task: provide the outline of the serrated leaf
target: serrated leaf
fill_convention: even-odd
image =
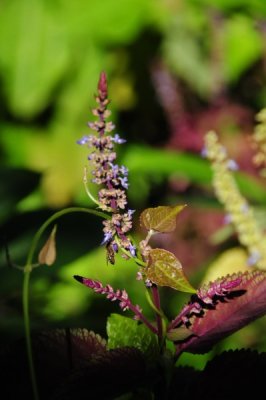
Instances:
[[[196,291],[191,285],[188,281],[183,272],[182,266],[174,254],[166,250],[157,248],[158,249],[152,249],[149,253],[149,257],[148,264],[145,270],[146,277],[156,284],[160,286],[167,286],[180,291],[191,293],[195,293]]]
[[[56,258],[56,243],[55,238],[56,234],[57,226],[55,225],[48,239],[42,248],[39,253],[38,260],[40,264],[45,264],[49,266],[50,266],[55,262]]]
[[[107,352],[106,345],[106,341],[100,335],[86,329],[77,328],[75,329],[58,329],[43,331],[37,334],[33,338],[33,344],[39,352],[46,352],[46,358],[50,351],[51,359],[56,356],[57,362],[61,361],[62,368],[71,366],[75,368],[81,367],[87,364],[89,360],[91,360],[94,355]]]
[[[193,332],[193,336],[183,343],[177,346],[177,351],[184,351],[192,353],[203,353],[210,350],[212,346],[222,339],[233,333],[266,313],[266,274],[264,271],[254,270],[255,271],[236,274],[228,277],[228,281],[238,278],[242,278],[240,284],[224,298],[211,306],[208,306],[202,309],[202,313],[197,315],[193,315],[190,321],[192,325],[188,328]]]
[[[32,346],[35,359],[35,372],[38,382],[38,387],[43,399],[81,399],[85,398],[96,399],[113,399],[119,397],[124,393],[135,391],[136,387],[142,387],[148,380],[147,372],[146,359],[143,353],[135,348],[120,348],[107,351],[104,344],[104,340],[98,335],[85,329],[58,329],[32,333]],[[18,340],[1,349],[0,363],[1,375],[1,393],[8,399],[18,399],[23,392],[27,399],[32,399],[32,392],[27,369],[27,356],[25,350],[25,340]],[[14,375],[17,379],[14,386]]]
[[[122,316],[118,314],[112,314],[108,319],[107,324],[108,348],[111,349],[123,347],[127,346],[137,348],[148,356],[148,358],[152,358],[158,354],[158,345],[156,336],[144,325],[138,323],[138,321]]]
[[[145,227],[148,230],[153,230],[157,232],[164,233],[168,233],[173,231],[176,227],[176,217],[179,212],[183,210],[186,205],[179,205],[175,206],[161,206],[154,208],[150,208],[146,209],[142,212],[140,217],[141,225]]]

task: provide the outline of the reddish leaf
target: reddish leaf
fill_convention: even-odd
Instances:
[[[224,338],[248,324],[266,313],[266,272],[259,270],[253,270],[252,272],[248,272],[236,274],[226,277],[222,282],[226,279],[229,284],[237,279],[241,280],[238,286],[224,295],[217,295],[213,297],[213,302],[208,304],[200,299],[196,295],[191,303],[194,302],[201,305],[201,312],[188,314],[186,325],[193,334],[187,341],[177,344],[177,352],[186,351],[192,353],[203,353],[210,350],[210,348],[220,340]],[[218,284],[214,282],[209,285],[210,288]]]
[[[146,209],[142,212],[140,217],[141,225],[145,227],[148,230],[153,230],[157,232],[164,233],[168,233],[173,231],[176,227],[176,217],[179,213],[186,205],[179,205],[177,206],[161,206],[154,208],[150,208]]]
[[[44,359],[52,355],[56,358],[57,362],[61,362],[63,367],[69,368],[69,364],[76,368],[83,366],[95,355],[107,351],[106,346],[106,341],[99,335],[85,329],[77,328],[79,329],[61,329],[49,330],[41,332],[34,339],[34,343],[38,349],[44,349],[44,354],[37,357]]]
[[[160,286],[167,286],[180,291],[192,293],[195,293],[196,291],[190,284],[184,275],[181,263],[178,260],[173,253],[170,252],[163,249],[152,249],[149,253],[149,257],[148,264],[145,270],[146,277],[154,283]]]

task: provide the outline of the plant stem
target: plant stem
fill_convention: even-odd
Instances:
[[[31,337],[30,328],[29,305],[29,287],[30,275],[32,270],[33,258],[38,242],[41,236],[47,227],[54,221],[64,215],[69,213],[78,212],[83,212],[96,215],[102,217],[106,219],[110,218],[107,214],[98,211],[80,207],[70,207],[55,213],[51,217],[46,220],[36,233],[33,239],[28,255],[26,263],[24,270],[24,274],[22,294],[23,313],[24,323],[24,327],[26,344],[27,354],[29,366],[30,377],[32,385],[34,400],[39,400],[39,396],[36,375],[33,358]]]
[[[154,327],[138,309],[138,308],[131,304],[130,303],[129,308],[138,318],[140,320],[154,333],[158,335],[158,331],[156,327]]]
[[[159,292],[158,289],[157,285],[153,284],[151,288],[152,296],[153,296],[153,300],[155,307],[159,310],[161,309]],[[162,342],[163,336],[163,329],[162,318],[160,314],[156,312],[156,316],[158,335],[159,342]]]
[[[37,383],[33,360],[32,347],[30,331],[29,305],[29,283],[31,270],[27,264],[25,268],[24,274],[23,287],[23,307],[24,323],[25,335],[27,354],[29,366],[29,370],[32,386],[33,396],[35,400],[38,400],[39,398]]]

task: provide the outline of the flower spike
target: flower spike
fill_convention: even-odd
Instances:
[[[157,329],[150,323],[142,313],[142,311],[139,305],[133,305],[127,293],[124,289],[122,290],[114,290],[111,285],[108,284],[104,287],[100,281],[82,277],[78,275],[74,275],[74,278],[79,282],[92,289],[97,293],[104,294],[109,300],[114,301],[118,301],[120,306],[123,311],[130,310],[135,314],[133,318],[143,322],[152,332],[157,333]]]
[[[106,119],[112,114],[107,108],[110,101],[108,98],[108,91],[107,78],[105,72],[101,72],[98,84],[98,92],[96,96],[97,107],[92,110],[92,114],[97,117],[96,121],[87,124],[97,134],[84,136],[76,143],[89,147],[93,150],[89,153],[88,159],[93,168],[92,171],[92,182],[100,187],[98,193],[98,199],[97,203],[99,208],[111,214],[111,219],[103,222],[104,228],[103,227],[104,236],[102,244],[114,249],[115,253],[118,245],[122,250],[126,250],[132,257],[136,257],[136,249],[127,236],[127,234],[132,227],[132,210],[127,209],[128,205],[126,190],[128,189],[128,170],[124,166],[120,166],[115,163],[117,155],[115,149],[115,144],[122,144],[127,142],[122,138],[117,133],[113,136],[107,133],[112,132],[115,127],[113,123]]]

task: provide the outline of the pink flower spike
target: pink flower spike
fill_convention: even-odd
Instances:
[[[136,318],[144,323],[153,333],[157,334],[157,330],[146,318],[142,313],[141,309],[137,304],[136,306],[132,304],[127,293],[124,289],[122,290],[118,290],[114,291],[114,289],[109,284],[104,287],[101,282],[87,278],[82,277],[74,274],[74,278],[79,282],[92,289],[97,293],[104,294],[109,300],[114,301],[119,301],[120,308],[124,311],[129,309],[135,314]]]

